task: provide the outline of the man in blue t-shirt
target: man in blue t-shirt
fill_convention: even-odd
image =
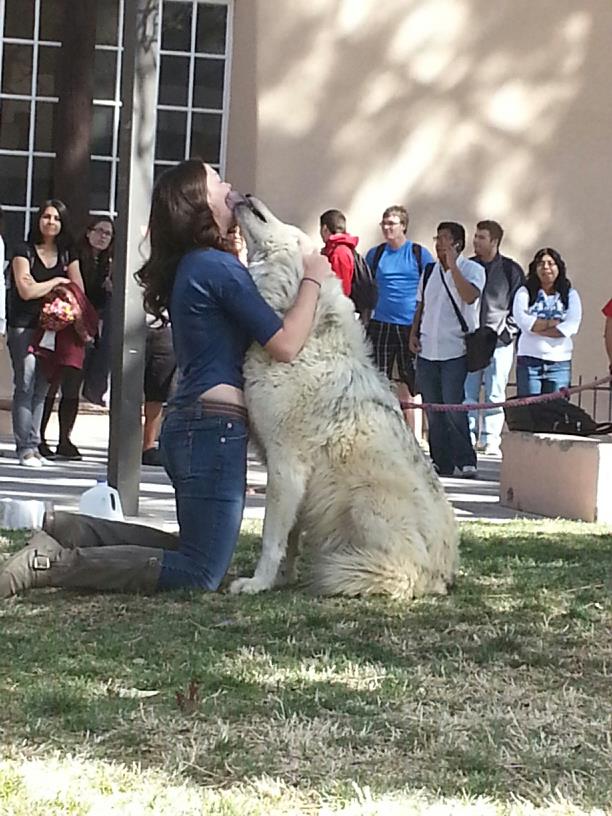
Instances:
[[[365,258],[375,275],[378,289],[378,301],[368,326],[368,335],[372,342],[376,365],[392,381],[395,375],[398,384],[398,395],[401,401],[410,402],[417,392],[415,383],[414,358],[409,348],[409,341],[415,309],[419,279],[425,266],[435,261],[429,250],[409,240],[406,236],[409,220],[407,209],[399,204],[387,208],[383,213],[380,225],[384,238],[384,243],[369,250]],[[414,428],[414,410],[409,409],[405,414],[408,422]]]

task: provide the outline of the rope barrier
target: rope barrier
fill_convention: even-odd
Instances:
[[[426,410],[434,412],[470,412],[521,406],[549,401],[560,398],[566,398],[586,390],[591,390],[612,381],[612,374],[585,385],[563,388],[551,393],[528,397],[517,398],[496,403],[473,403],[451,404],[400,402],[401,409]]]

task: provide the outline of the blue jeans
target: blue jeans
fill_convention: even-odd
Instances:
[[[570,385],[571,381],[571,360],[555,362],[528,356],[518,356],[516,370],[517,380],[517,396],[534,396],[553,392]]]
[[[491,362],[487,367],[479,371],[467,373],[465,385],[465,403],[480,403],[481,387],[483,390],[483,401],[496,403],[505,401],[507,384],[512,366],[514,351],[514,343],[507,346],[500,346],[495,349]],[[478,441],[483,445],[499,446],[501,439],[501,434],[504,423],[504,413],[502,408],[485,411],[469,413],[469,425],[471,437],[474,442]]]
[[[461,468],[467,465],[476,466],[476,456],[470,440],[467,415],[465,412],[450,412],[446,413],[427,411],[429,427],[429,445],[431,457],[439,472],[444,475],[452,475],[455,466]],[[464,388],[467,371],[466,356],[442,361],[432,361],[419,356],[417,360],[417,387],[421,393],[425,403],[459,404],[464,402]]]
[[[178,551],[165,551],[158,589],[197,588],[217,590],[230,564],[239,534],[244,506],[246,489],[248,431],[245,422],[220,416],[205,415],[198,404],[172,411],[165,418],[160,437],[160,448],[164,464],[175,490],[179,537]]]
[[[28,349],[38,329],[8,327],[8,344],[14,376],[14,388],[12,406],[12,422],[17,454],[20,456],[29,452],[36,452],[41,439],[40,430],[43,408],[49,385],[37,357],[33,353],[28,353]]]

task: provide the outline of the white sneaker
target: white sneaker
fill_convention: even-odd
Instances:
[[[501,457],[501,449],[499,445],[493,444],[487,444],[484,449],[484,455],[489,456]]]
[[[469,479],[477,479],[478,473],[476,466],[467,465],[457,469],[459,470],[459,477]]]
[[[32,468],[42,468],[43,464],[33,451],[28,451],[20,456],[19,461],[21,466]]]
[[[54,462],[44,457],[38,452],[34,452],[34,456],[38,459],[41,464],[41,466],[51,466],[55,464]]]

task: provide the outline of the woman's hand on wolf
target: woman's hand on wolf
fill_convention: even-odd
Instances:
[[[333,275],[328,259],[317,252],[303,255],[303,262],[304,274],[302,279],[305,285],[300,285],[293,305],[285,315],[282,328],[263,346],[276,361],[289,363],[293,361],[302,348],[310,333],[314,319],[321,285],[325,280]]]
[[[316,251],[303,255],[303,277],[313,280],[321,285],[327,278],[333,276],[333,271],[327,257]]]

